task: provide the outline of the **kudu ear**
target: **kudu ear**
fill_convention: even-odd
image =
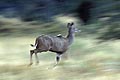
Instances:
[[[67,25],[67,28],[69,28],[71,24],[69,22]]]
[[[73,24],[75,23],[71,22],[71,26],[75,25]]]

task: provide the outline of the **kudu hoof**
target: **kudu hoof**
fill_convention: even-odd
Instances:
[[[28,67],[32,65],[34,63],[30,63],[28,66]]]
[[[36,62],[36,65],[39,65],[39,62]]]

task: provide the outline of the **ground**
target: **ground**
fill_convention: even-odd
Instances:
[[[97,43],[98,40],[88,37],[84,38],[78,37],[76,37],[74,42],[70,48],[67,52],[68,53],[68,57],[67,60],[63,59],[61,61],[54,69],[53,66],[55,62],[55,54],[51,52],[47,52],[40,54],[39,55],[39,61],[40,61],[39,65],[35,65],[35,61],[34,59],[34,64],[30,67],[28,67],[29,61],[29,50],[32,49],[29,44],[34,42],[34,37],[10,37],[4,38],[6,37],[1,37],[0,48],[0,80],[45,80],[119,80],[120,78],[120,62],[119,64],[120,59],[120,55],[119,51],[120,47],[120,42],[117,40],[113,41],[109,41],[102,43]]]
[[[63,55],[61,61],[54,69],[53,66],[55,63],[55,54],[51,52],[46,52],[39,54],[38,53],[40,63],[38,64],[40,65],[35,65],[35,58],[34,60],[34,64],[30,67],[28,67],[30,55],[29,54],[30,50],[33,49],[30,45],[30,44],[34,44],[34,41],[37,36],[43,33],[53,35],[60,34],[60,32],[63,36],[67,33],[66,30],[66,23],[62,25],[62,21],[58,21],[58,23],[46,24],[41,24],[41,22],[23,22],[18,19],[9,19],[2,17],[0,17],[0,80],[119,80],[120,78],[120,43],[119,39],[111,40],[106,40],[101,42],[97,37],[101,36],[105,32],[107,32],[107,30],[111,25],[112,23],[110,24],[98,22],[96,23],[84,26],[77,25],[77,27],[81,29],[81,33],[78,33],[73,44],[71,45],[69,49],[66,53],[68,55],[66,59]],[[120,29],[118,24],[116,29],[116,25],[113,24],[113,26],[116,30]],[[65,18],[65,20],[69,19],[71,18]]]

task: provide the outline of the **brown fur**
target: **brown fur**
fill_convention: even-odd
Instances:
[[[32,56],[34,52],[36,57],[37,63],[40,62],[38,60],[37,53],[40,52],[44,52],[49,51],[57,53],[56,61],[59,62],[60,55],[66,52],[69,46],[70,44],[71,46],[71,42],[72,43],[74,38],[74,34],[77,30],[78,29],[74,27],[74,23],[68,23],[67,27],[68,29],[68,35],[65,37],[61,36],[63,35],[55,36],[42,35],[36,38],[35,45],[30,44],[32,45],[30,46],[34,46],[37,48],[33,50],[30,50],[30,65],[32,65]]]

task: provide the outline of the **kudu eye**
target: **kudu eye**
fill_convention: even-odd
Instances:
[[[73,30],[76,30],[75,26],[74,28],[73,26]]]

